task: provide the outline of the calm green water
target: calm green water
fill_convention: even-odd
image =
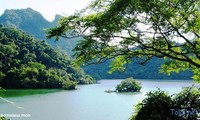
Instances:
[[[44,94],[58,92],[62,90],[54,89],[29,89],[21,90],[17,89],[13,89],[11,90],[0,90],[0,97],[6,98],[11,97],[21,97],[25,96],[32,95]]]
[[[0,91],[0,96],[2,96],[0,99],[0,114],[5,114],[9,116],[10,120],[127,120],[131,115],[133,111],[133,106],[143,99],[145,96],[146,92],[154,90],[161,88],[161,90],[165,90],[169,92],[169,94],[173,94],[179,91],[184,87],[190,86],[194,83],[191,81],[164,81],[160,82],[155,80],[149,81],[141,80],[143,87],[140,93],[106,93],[103,91],[110,89],[115,89],[115,87],[121,80],[103,80],[99,82],[102,84],[88,85],[84,85],[78,86],[79,90],[72,91],[54,90],[8,90],[5,92]]]

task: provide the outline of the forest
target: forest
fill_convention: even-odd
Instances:
[[[94,83],[94,79],[88,75],[86,75],[82,69],[74,63],[65,52],[58,49],[54,49],[44,41],[37,40],[32,36],[28,35],[21,31],[13,28],[5,28],[1,25],[0,32],[0,59],[1,57],[0,66],[1,69],[0,74],[0,84],[2,88],[21,88],[19,89],[26,88],[56,88],[75,89],[75,84],[87,84]]]
[[[192,75],[192,71],[190,70],[182,71],[181,70],[179,74],[173,73],[171,73],[169,77],[167,74],[159,73],[159,69],[164,62],[166,62],[164,59],[155,57],[153,59],[149,60],[146,64],[142,65],[140,65],[134,62],[136,60],[132,60],[128,66],[127,67],[126,71],[118,72],[120,71],[115,71],[111,74],[108,73],[110,69],[109,64],[110,66],[111,60],[105,62],[101,64],[92,65],[86,66],[81,66],[85,72],[87,74],[88,74],[97,79],[124,79],[130,77],[132,77],[138,79],[178,79],[187,80],[191,79]],[[45,29],[54,27],[57,25],[60,18],[64,17],[60,15],[56,15],[54,20],[51,22],[47,21],[40,13],[36,11],[31,8],[26,8],[28,9],[7,10],[0,17],[0,22],[3,26],[8,27],[13,27],[22,30],[28,34],[29,34],[41,40],[45,40],[46,38]],[[54,48],[60,48],[68,53],[69,57],[73,59],[73,53],[74,55],[73,49],[79,41],[83,40],[82,36],[77,38],[60,38],[57,42],[53,39],[46,40],[46,42]]]

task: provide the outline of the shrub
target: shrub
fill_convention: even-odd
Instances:
[[[199,88],[191,87],[189,88],[185,88],[180,92],[171,96],[169,96],[166,92],[162,91],[159,90],[147,93],[146,97],[142,102],[137,104],[135,109],[135,113],[131,116],[130,120],[197,120],[198,114],[199,111],[200,113],[200,90]]]
[[[86,75],[84,78],[80,79],[78,84],[92,84],[96,83],[96,80],[89,75]]]
[[[141,87],[142,88],[140,83],[135,80],[132,78],[128,78],[124,80],[122,82],[116,86],[116,90],[119,92],[136,92],[140,91]]]
[[[0,115],[0,120],[6,120],[6,118],[5,117],[1,117]]]
[[[136,110],[132,117],[131,116],[131,120],[167,120],[170,114],[170,110],[172,101],[171,98],[166,92],[158,90],[159,91],[155,91],[147,93],[146,98],[140,103],[136,105]]]
[[[4,79],[3,78],[5,77],[5,74],[4,73],[0,71],[0,81]]]
[[[174,95],[173,100],[173,107],[175,111],[176,109],[176,111],[180,109],[182,109],[184,113],[184,109],[192,113],[188,113],[191,114],[187,116],[188,120],[196,120],[198,116],[200,118],[196,113],[199,113],[200,111],[200,88],[192,87],[188,87],[190,88],[185,88],[180,92],[179,93]],[[186,117],[184,115],[180,115],[180,116],[175,115],[174,117],[173,115],[174,119],[179,120],[186,120]]]

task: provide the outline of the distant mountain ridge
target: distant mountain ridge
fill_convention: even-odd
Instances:
[[[111,75],[107,73],[109,69],[109,66],[108,68],[110,62],[107,62],[103,64],[97,65],[93,65],[85,67],[84,68],[84,69],[86,73],[91,75],[96,78],[102,79],[119,78],[124,78],[131,77],[139,79],[191,79],[192,73],[189,71],[182,72],[179,74],[173,74],[170,76],[158,73],[160,65],[165,61],[162,59],[155,58],[151,60],[147,64],[146,66],[142,66],[135,63],[131,63],[128,67],[126,71],[122,73],[118,72],[115,72]],[[45,33],[44,29],[49,28],[56,26],[59,19],[64,16],[58,15],[56,15],[54,20],[51,22],[47,21],[40,13],[36,11],[31,8],[26,8],[28,9],[9,10],[5,10],[5,11],[0,17],[0,23],[4,26],[14,27],[22,30],[29,34],[33,35],[34,36],[39,39],[46,39],[45,37]],[[52,39],[47,41],[51,46],[56,47],[60,47],[65,50],[66,50],[71,56],[73,52],[71,51],[75,46],[76,42],[82,38],[67,40],[63,38],[62,38],[57,42],[56,42]]]
[[[13,27],[22,30],[28,34],[32,35],[36,38],[43,40],[47,39],[46,38],[45,33],[45,29],[50,28],[51,28],[57,25],[58,20],[64,16],[58,15],[56,15],[54,20],[51,22],[47,21],[40,13],[36,11],[31,8],[26,8],[28,9],[15,9],[5,10],[3,14],[0,17],[0,24],[1,24],[5,27]],[[57,42],[54,41],[54,39],[47,40],[47,42],[55,48],[56,47],[60,47],[67,51],[70,55],[72,54],[71,50],[72,50],[76,43],[76,39],[67,40],[63,39],[61,39]]]
[[[5,10],[5,11],[0,18],[0,23],[4,25],[5,27],[9,27],[11,26],[22,30],[28,33],[29,34],[33,35],[37,38],[41,39],[45,39],[44,33],[45,35],[45,33],[43,29],[53,27],[53,25],[42,16],[39,12],[35,11],[31,8],[26,8],[28,9],[7,10]]]

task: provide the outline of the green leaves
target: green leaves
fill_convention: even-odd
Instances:
[[[121,72],[125,70],[126,69],[125,65],[128,64],[128,63],[125,57],[123,56],[119,56],[115,58],[111,63],[109,67],[110,67],[109,74],[112,74],[112,72],[117,71],[121,71]]]
[[[192,87],[186,88],[185,87],[182,91],[171,96],[166,93],[167,92],[162,91],[159,89],[155,91],[152,91],[146,94],[146,98],[142,100],[142,102],[137,104],[135,109],[136,109],[134,114],[131,116],[130,120],[181,120],[196,119],[200,116],[198,116],[198,112],[200,109],[200,100],[199,102],[200,94],[200,89],[193,86]],[[174,111],[178,112],[181,114],[175,114]],[[193,114],[190,114],[190,112],[193,112]],[[188,111],[183,111],[186,110]]]
[[[199,68],[195,68],[197,69],[192,69],[193,73],[194,73],[192,78],[197,82],[199,82],[200,84],[200,72]]]
[[[2,116],[0,116],[0,120],[6,120],[6,118]]]
[[[73,81],[68,80],[66,81],[65,82],[63,86],[63,89],[68,90],[72,90],[76,89],[76,87],[77,83]]]
[[[177,63],[167,63],[171,66],[162,66],[167,73],[174,72],[178,73],[178,72],[189,68],[194,69],[200,68],[199,41],[200,36],[199,25],[200,27],[199,17],[200,13],[199,8],[200,0],[152,0],[148,1],[144,0],[129,0],[125,2],[122,0],[103,0],[99,1],[94,1],[91,6],[76,14],[62,19],[60,23],[56,28],[52,28],[49,32],[50,37],[75,37],[80,36],[85,39],[82,43],[78,44],[75,50],[75,56],[80,63],[92,64],[93,63],[101,63],[110,59],[114,60],[111,65],[111,73],[115,70],[123,71],[126,62],[134,57],[139,64],[144,64],[154,56],[157,57],[163,57],[175,60]],[[75,30],[74,34],[66,34],[66,32],[72,33],[70,32]],[[177,66],[175,64],[181,62],[185,65],[181,64]],[[105,6],[102,8],[99,6]]]
[[[161,68],[160,72],[163,73],[167,73],[169,76],[171,72],[174,72],[179,73],[180,71],[184,71],[190,69],[190,64],[186,62],[182,62],[175,60],[168,60],[168,61],[164,63],[161,67]]]
[[[161,68],[159,72],[161,73],[165,73],[169,75],[174,72],[177,73],[179,73],[181,71],[191,70],[193,73],[192,79],[196,81],[196,82],[200,82],[200,73],[199,68],[196,67],[191,65],[187,62],[183,62],[176,60],[167,60],[162,66],[161,64]]]

